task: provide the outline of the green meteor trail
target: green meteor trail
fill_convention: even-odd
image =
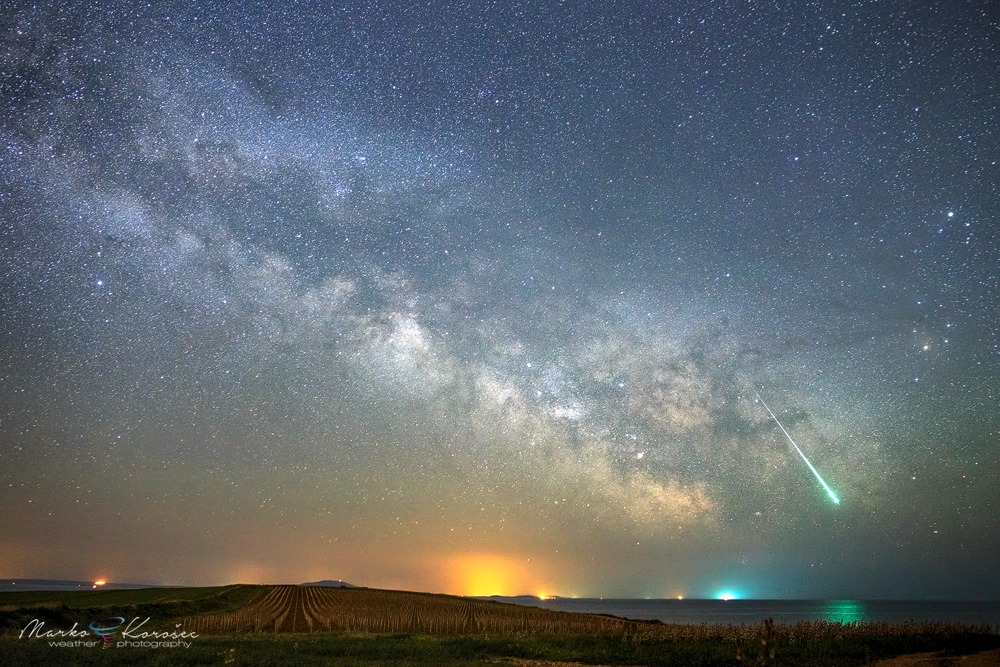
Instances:
[[[773,412],[755,390],[755,394],[772,418],[776,423],[811,471],[827,494],[834,503],[840,505],[840,500],[831,488],[821,476],[792,438]]]

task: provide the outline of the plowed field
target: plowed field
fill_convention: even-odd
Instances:
[[[531,607],[441,595],[362,589],[352,589],[289,585],[264,587],[260,595],[247,604],[234,610],[184,619],[184,629],[202,634],[235,633],[302,633],[328,631],[379,633],[470,634],[571,634],[620,633],[637,623],[608,617],[558,612]]]

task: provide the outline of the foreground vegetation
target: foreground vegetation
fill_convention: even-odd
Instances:
[[[760,640],[733,643],[705,636],[694,640],[638,639],[626,636],[594,635],[555,637],[517,637],[398,635],[366,635],[319,633],[306,635],[203,636],[192,641],[190,648],[54,648],[39,640],[25,641],[8,636],[0,639],[0,654],[6,667],[42,667],[48,665],[125,665],[176,666],[225,665],[241,666],[274,665],[307,666],[329,665],[382,666],[478,666],[512,664],[512,658],[573,662],[604,665],[697,666],[728,665],[845,666],[869,664],[876,660],[913,652],[938,651],[955,654],[966,654],[1000,646],[997,638],[974,633],[937,636],[932,634],[896,635],[877,639],[863,636],[825,637],[792,641],[776,637],[772,644],[762,644]],[[765,630],[758,628],[755,633],[761,636]]]
[[[758,626],[676,625],[552,611],[456,597],[387,591],[240,586],[211,589],[148,589],[137,591],[96,591],[86,599],[77,593],[0,594],[0,661],[4,666],[87,665],[406,665],[439,666],[516,664],[515,658],[606,665],[862,665],[897,655],[927,651],[966,654],[1000,647],[1000,637],[993,628],[933,623],[841,623],[818,622],[776,625],[767,620]],[[86,628],[90,622],[114,617],[151,619],[142,631],[185,633],[183,645],[154,637],[144,648],[116,643],[120,635],[105,649],[90,634],[91,646],[56,646],[52,637],[25,637],[24,628],[36,618],[48,629]]]

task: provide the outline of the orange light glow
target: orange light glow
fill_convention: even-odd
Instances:
[[[93,587],[96,588],[104,586],[107,582],[103,579],[100,579],[93,582]]]
[[[527,582],[522,580],[525,568],[519,561],[503,555],[478,553],[459,556],[452,559],[449,568],[452,581],[451,588],[463,595],[474,596],[507,595],[515,595],[524,591],[519,589]]]

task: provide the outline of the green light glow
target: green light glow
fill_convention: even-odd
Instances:
[[[842,623],[855,623],[865,621],[866,610],[863,602],[854,600],[835,600],[826,602],[824,613],[824,619],[831,622]]]

